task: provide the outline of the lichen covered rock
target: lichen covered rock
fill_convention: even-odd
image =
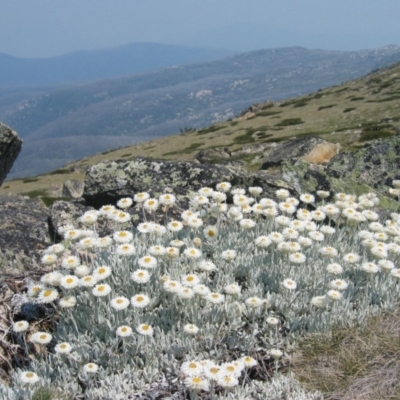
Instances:
[[[239,167],[205,164],[197,164],[189,162],[158,161],[140,157],[138,157],[130,161],[105,161],[91,167],[87,170],[85,181],[85,190],[83,196],[89,206],[99,207],[106,204],[115,204],[118,199],[128,196],[132,196],[136,193],[146,191],[155,197],[167,192],[175,194],[179,203],[184,207],[186,207],[191,193],[203,187],[210,187],[215,188],[216,184],[223,181],[229,181],[233,186],[240,187],[259,186],[263,188],[265,197],[275,197],[276,190],[283,187],[293,191],[292,187],[278,178],[267,175],[263,172],[251,173]]]
[[[337,152],[336,145],[330,143],[317,137],[309,136],[306,137],[294,138],[283,142],[276,147],[273,152],[270,152],[264,159],[260,168],[262,170],[266,170],[270,168],[274,168],[279,166],[286,161],[293,161],[301,159],[304,159],[309,162],[316,163],[327,163]]]
[[[22,141],[18,136],[17,133],[7,126],[0,122],[0,186],[1,186],[12,166],[20,151],[21,151]]]

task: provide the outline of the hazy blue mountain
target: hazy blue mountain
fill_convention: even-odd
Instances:
[[[183,127],[198,128],[233,117],[252,103],[294,97],[362,76],[374,69],[400,61],[400,49],[394,45],[379,49],[350,52],[336,51],[310,50],[298,47],[255,51],[232,56],[213,62],[164,69],[149,73],[99,81],[86,84],[66,86],[34,96],[31,92],[30,98],[19,103],[11,102],[9,107],[0,102],[0,119],[17,131],[24,140],[23,148],[8,178],[32,175],[47,172],[71,161],[109,149],[176,133]],[[13,94],[10,90],[7,97],[12,98]]]
[[[233,54],[234,50],[213,49],[185,46],[180,46],[152,43],[131,43],[126,45],[93,51],[83,51],[71,53],[61,56],[49,58],[19,58],[4,54],[0,54],[0,86],[42,85],[89,81],[132,74],[142,72],[146,72],[176,65],[183,65],[214,60]]]

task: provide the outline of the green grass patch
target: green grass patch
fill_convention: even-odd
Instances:
[[[49,175],[68,174],[72,172],[70,170],[65,168],[64,169],[60,168],[62,169],[57,169],[49,173]]]
[[[261,110],[265,110],[271,108],[275,107],[274,106],[274,103],[267,103],[269,104],[265,104],[261,109]]]
[[[329,104],[331,105],[321,106],[319,107],[317,111],[318,111],[331,108],[337,105],[338,104]]]
[[[24,196],[28,196],[30,198],[34,198],[44,196],[46,196],[46,191],[44,190],[33,190],[31,191],[20,193]]]
[[[182,154],[188,154],[194,151],[205,144],[204,142],[201,142],[197,143],[193,143],[189,146],[183,149],[170,152],[166,153],[163,154],[163,156],[175,155]]]
[[[31,183],[36,182],[40,179],[38,178],[24,178],[23,180],[22,178],[22,183]]]
[[[394,95],[396,96],[392,96],[380,99],[374,100],[369,100],[366,102],[371,103],[378,103],[387,102],[391,101],[398,100],[400,99],[400,96],[398,95]]]
[[[225,126],[219,126],[215,125],[217,126],[211,126],[211,127],[200,130],[197,133],[197,135],[203,135],[209,133],[215,132],[221,129],[225,128]]]
[[[131,154],[130,153],[126,153],[126,154],[120,156],[123,158],[131,156]]]
[[[309,103],[310,99],[311,98],[300,98],[302,99],[289,100],[280,104],[280,107],[286,107],[292,105],[293,105],[294,108],[298,107],[302,107],[307,105]]]
[[[352,108],[347,108],[342,111],[345,113],[352,111],[356,109],[356,107],[350,107]]]
[[[231,126],[235,126],[239,124],[239,121],[233,121],[229,124],[231,124]]]
[[[287,118],[289,119],[285,119],[280,122],[276,124],[274,125],[276,126],[290,126],[295,125],[302,124],[305,122],[300,118]]]
[[[238,136],[233,139],[233,144],[244,144],[251,143],[255,141],[255,138],[251,135],[253,135],[255,131],[252,129],[250,129],[245,132],[247,133]]]
[[[338,90],[333,92],[334,93],[336,94],[339,93],[346,91],[350,90],[349,89],[349,87],[345,87],[343,88],[342,88]]]
[[[377,139],[386,138],[392,136],[393,134],[392,132],[385,130],[367,130],[362,132],[359,141],[361,142],[373,140]]]
[[[360,101],[365,99],[365,98],[361,96],[359,97],[353,97],[349,100],[352,101]]]
[[[262,111],[258,113],[257,112],[257,116],[271,116],[282,113],[282,111]]]

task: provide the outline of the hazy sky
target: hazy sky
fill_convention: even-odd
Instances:
[[[73,51],[104,48],[140,41],[228,48],[242,50],[298,45],[313,48],[348,50],[379,47],[390,44],[400,44],[400,0],[394,0],[105,0],[0,0],[0,52],[22,57],[48,57]]]

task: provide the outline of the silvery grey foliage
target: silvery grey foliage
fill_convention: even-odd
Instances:
[[[314,196],[302,196],[302,203],[280,190],[281,202],[274,205],[272,201],[243,194],[243,190],[233,190],[235,206],[228,211],[224,201],[219,203],[212,198],[224,198],[210,189],[201,189],[192,204],[192,215],[184,214],[178,224],[160,226],[151,222],[152,214],[146,196],[142,194],[144,223],[131,229],[128,214],[111,206],[81,218],[87,223],[86,229],[67,227],[63,230],[67,251],[77,255],[86,267],[70,265],[59,255],[56,265],[65,265],[60,273],[42,278],[48,286],[35,295],[40,299],[46,299],[45,291],[55,286],[60,294],[57,307],[60,317],[51,345],[31,362],[30,369],[39,376],[40,382],[30,385],[21,381],[21,370],[12,374],[13,389],[0,385],[0,396],[17,399],[21,390],[29,400],[34,387],[50,385],[82,399],[116,399],[149,393],[157,382],[191,391],[210,390],[215,398],[256,399],[268,392],[268,398],[321,399],[321,394],[305,392],[292,376],[279,374],[281,362],[286,363],[298,337],[305,332],[323,332],[337,324],[344,325],[362,324],[371,314],[397,307],[400,297],[397,263],[400,252],[400,216],[394,213],[391,220],[376,222],[377,197],[371,194],[358,197],[338,193],[335,204],[317,203],[315,213],[308,209],[307,201],[314,202]],[[210,363],[223,369],[227,362],[238,362],[242,367],[235,377],[243,383],[226,388],[220,380],[208,378],[206,367]],[[250,379],[242,360],[247,355],[258,361],[257,368],[265,369],[265,363],[273,366],[276,372],[270,380]],[[109,245],[97,244],[96,223],[98,218],[114,218],[115,234]],[[79,271],[92,271],[89,280],[97,279],[93,284],[75,284]],[[140,280],[132,272],[147,271],[151,277]],[[169,195],[167,200],[163,198],[166,215],[174,197]],[[73,351],[62,351],[54,344],[67,343]],[[187,362],[193,363],[192,371],[183,368]],[[120,308],[115,302],[118,297],[122,299]],[[257,188],[249,188],[257,196]]]

